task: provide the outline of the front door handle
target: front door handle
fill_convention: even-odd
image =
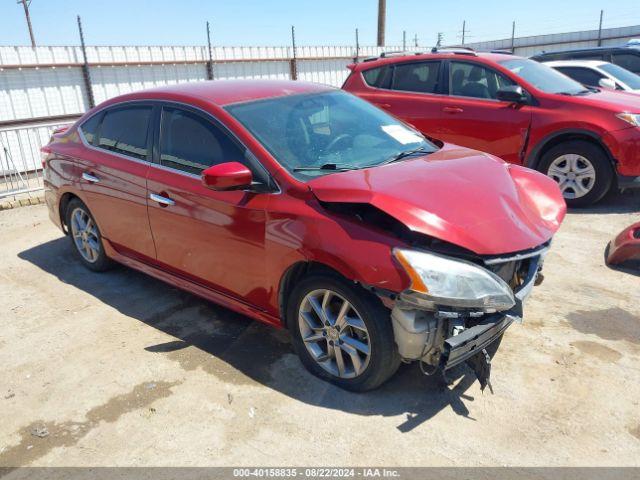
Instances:
[[[162,206],[171,206],[175,205],[175,201],[169,198],[159,195],[152,193],[149,196],[150,199],[158,203]]]
[[[462,113],[464,112],[463,108],[459,107],[445,107],[441,110],[446,113],[456,114],[458,113]]]
[[[82,179],[83,179],[91,183],[97,183],[99,182],[99,178],[92,174],[87,172],[83,172],[82,175]]]

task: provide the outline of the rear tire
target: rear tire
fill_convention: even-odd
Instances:
[[[543,155],[537,169],[555,180],[559,185],[568,206],[573,207],[583,207],[591,205],[601,200],[610,189],[613,183],[614,172],[606,153],[598,146],[585,140],[570,140],[562,143],[551,148]]]
[[[289,296],[287,306],[287,322],[292,334],[294,347],[303,364],[311,373],[344,389],[359,392],[375,389],[391,377],[399,367],[400,361],[396,346],[389,312],[374,295],[358,286],[336,275],[326,274],[312,274],[298,283]]]
[[[68,229],[73,251],[85,267],[96,272],[100,272],[105,271],[113,267],[114,262],[106,256],[101,234],[97,224],[86,205],[78,199],[74,198],[68,204],[66,210],[66,224]]]

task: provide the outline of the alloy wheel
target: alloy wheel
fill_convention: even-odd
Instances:
[[[594,187],[596,180],[596,172],[594,166],[587,158],[577,154],[564,154],[553,160],[548,168],[547,175],[555,180],[558,184],[564,197],[568,199],[575,199],[580,198],[588,194]]]
[[[298,315],[298,324],[303,343],[314,360],[326,371],[339,378],[354,378],[362,374],[368,366],[371,355],[371,346],[367,329],[363,319],[350,302],[334,291],[322,289],[309,292],[303,299],[300,305]]]
[[[88,213],[83,208],[75,208],[71,215],[71,231],[76,248],[86,261],[93,263],[98,260],[100,251],[100,242],[97,227],[95,223]]]

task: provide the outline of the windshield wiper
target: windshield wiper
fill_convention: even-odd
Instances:
[[[427,152],[427,146],[421,146],[413,149],[402,151],[392,156],[386,160],[382,162],[375,165],[376,166],[384,165],[395,162],[416,154],[433,153],[430,151]]]
[[[566,96],[576,96],[583,95],[588,93],[592,93],[595,91],[594,90],[587,88],[574,92],[568,92],[564,91],[558,92],[556,93],[558,94]]]
[[[358,167],[347,165],[341,165],[334,163],[328,163],[318,166],[309,166],[292,168],[294,172],[303,171],[345,171],[357,169]]]

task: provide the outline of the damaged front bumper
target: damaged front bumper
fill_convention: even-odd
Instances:
[[[520,280],[518,286],[514,288],[515,305],[509,310],[492,313],[445,309],[437,306],[425,305],[407,295],[401,295],[394,307],[391,315],[396,343],[401,357],[406,361],[419,361],[430,366],[430,371],[434,373],[439,370],[445,371],[463,362],[467,361],[477,374],[482,386],[488,383],[490,357],[494,354],[505,331],[513,323],[522,321],[523,303],[530,294],[534,286],[542,280],[541,269],[547,247],[525,256],[495,259],[486,261],[488,268],[502,268],[508,262],[518,261],[520,270],[514,269]],[[486,361],[486,367],[480,364]]]

